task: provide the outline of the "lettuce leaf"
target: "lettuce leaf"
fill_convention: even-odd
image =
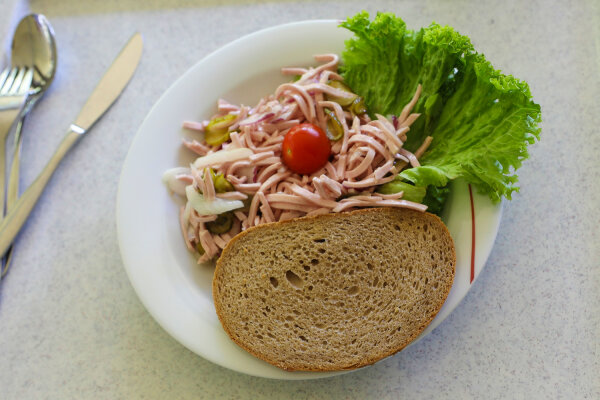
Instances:
[[[431,213],[435,214],[441,217],[444,207],[446,200],[450,193],[450,189],[448,186],[442,187],[438,187],[432,185],[427,186],[426,195],[422,202],[428,206],[427,211]]]
[[[403,181],[401,177],[397,177],[392,181],[382,185],[377,189],[377,193],[386,194],[393,194],[401,192],[404,192],[402,198],[406,200],[427,205],[428,206],[427,211],[434,214],[441,216],[445,203],[450,191],[449,186],[439,187],[432,185],[426,187],[420,186],[416,186],[410,182]]]
[[[539,140],[541,115],[540,106],[533,102],[528,84],[494,69],[484,56],[475,51],[468,37],[459,34],[453,28],[432,23],[429,27],[415,31],[409,30],[401,19],[390,13],[378,13],[372,22],[368,13],[362,12],[340,24],[354,33],[354,37],[348,40],[342,56],[343,61],[342,74],[346,82],[357,93],[363,96],[370,114],[398,115],[413,96],[418,85],[422,84],[422,91],[413,112],[422,114],[411,127],[405,147],[414,152],[428,135],[433,137],[432,143],[420,160],[421,166],[403,171],[398,177],[417,186],[443,188],[450,180],[462,177],[496,202],[503,197],[510,199],[512,192],[518,191],[516,171],[528,156],[527,146]]]
[[[382,185],[377,189],[377,192],[383,194],[393,194],[401,192],[404,192],[402,198],[409,201],[420,203],[422,203],[426,195],[426,188],[424,187],[416,186],[410,183],[395,179],[395,180]]]

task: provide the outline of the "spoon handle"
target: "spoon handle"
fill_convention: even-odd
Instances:
[[[64,157],[85,132],[84,130],[77,126],[72,125],[55,152],[42,171],[35,180],[22,195],[14,206],[7,214],[0,225],[0,254],[4,254],[10,246],[28,217],[44,190],[49,180]]]

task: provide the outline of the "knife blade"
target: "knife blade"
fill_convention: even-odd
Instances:
[[[119,96],[133,75],[136,69],[142,54],[143,42],[141,34],[135,33],[116,58],[96,87],[86,102],[73,124],[84,130],[88,130],[104,113],[114,102]]]
[[[49,180],[64,157],[73,146],[104,114],[116,100],[125,88],[136,70],[142,55],[143,41],[141,34],[136,32],[130,39],[107,70],[86,102],[74,122],[70,126],[67,133],[42,171],[0,223],[0,255],[4,255],[18,233],[43,192]]]

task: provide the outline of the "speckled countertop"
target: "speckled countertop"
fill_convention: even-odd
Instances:
[[[0,0],[0,37],[4,44],[14,22],[28,10],[45,14],[55,27],[61,62],[54,84],[26,123],[22,185],[28,185],[44,165],[98,79],[131,33],[138,30],[146,37],[143,62],[118,103],[63,162],[18,239],[13,268],[0,287],[0,399],[432,399],[596,399],[600,398],[600,125],[600,13],[597,1],[276,1],[152,1]],[[519,174],[522,190],[506,205],[497,240],[486,267],[459,307],[424,340],[395,356],[364,370],[323,380],[285,382],[245,376],[214,365],[184,348],[156,323],[137,298],[122,265],[116,235],[115,206],[119,174],[129,146],[144,117],[164,90],[199,59],[234,39],[264,27],[305,19],[342,18],[365,8],[369,11],[394,11],[414,29],[435,20],[465,33],[496,67],[527,81],[544,114],[542,140],[533,147]]]

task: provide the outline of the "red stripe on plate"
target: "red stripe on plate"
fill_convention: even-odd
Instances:
[[[472,283],[474,279],[475,275],[475,246],[476,242],[475,219],[475,214],[474,203],[471,185],[468,185],[470,199],[472,226],[472,230],[471,235],[472,239],[471,248],[471,253],[470,276],[470,283]]]

